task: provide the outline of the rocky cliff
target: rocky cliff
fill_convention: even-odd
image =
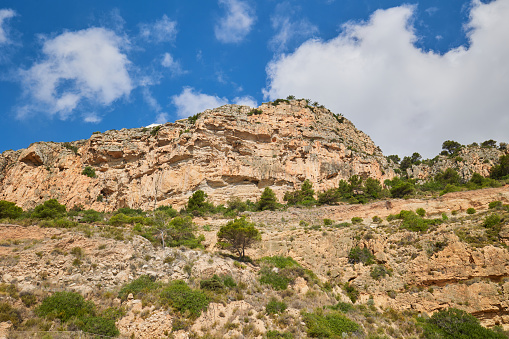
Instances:
[[[418,165],[414,165],[407,169],[407,175],[412,178],[421,179],[429,179],[449,168],[455,169],[462,180],[469,181],[474,173],[478,173],[485,177],[489,176],[491,168],[498,163],[501,156],[509,152],[509,148],[505,147],[504,148],[484,147],[473,145],[469,145],[462,148],[457,155],[453,156],[440,155],[431,160],[428,160]]]
[[[309,107],[304,99],[262,104],[256,111],[246,106],[228,105],[201,113],[196,120],[182,120],[149,129],[145,128],[95,133],[88,139],[67,143],[40,142],[18,151],[7,151],[0,155],[0,199],[12,201],[25,209],[31,208],[50,198],[55,198],[69,208],[78,204],[101,211],[106,211],[124,207],[150,209],[160,205],[183,206],[192,192],[200,189],[206,192],[213,203],[224,203],[233,197],[256,200],[265,187],[271,187],[280,200],[285,192],[299,187],[302,181],[309,179],[318,191],[333,187],[342,179],[347,179],[354,174],[383,180],[394,177],[394,173],[379,149],[367,135],[360,131],[348,120],[321,107]],[[95,179],[81,174],[86,166],[91,166],[96,174]]]

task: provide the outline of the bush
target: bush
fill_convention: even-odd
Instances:
[[[360,217],[353,217],[351,220],[352,223],[355,224],[362,223],[363,221],[364,220]]]
[[[378,266],[374,266],[371,270],[370,275],[374,280],[379,280],[383,278],[387,275],[391,275],[391,271],[384,266],[382,265],[376,265]]]
[[[354,287],[356,286],[350,285],[348,282],[343,285],[343,289],[344,289],[347,295],[352,302],[354,304],[360,295],[360,292]]]
[[[294,337],[292,333],[290,332],[284,332],[282,333],[276,330],[270,330],[266,332],[266,338],[269,339],[293,339]]]
[[[495,166],[492,167],[490,171],[490,177],[494,179],[501,179],[507,177],[509,174],[509,155],[504,155],[499,158],[499,164]]]
[[[4,302],[0,302],[0,323],[10,321],[13,325],[14,328],[16,328],[20,325],[22,321],[21,312],[18,310],[14,308],[9,304]]]
[[[36,304],[37,302],[37,298],[33,293],[29,292],[23,292],[20,294],[20,298],[23,303],[26,307],[30,307]]]
[[[200,281],[200,288],[216,292],[223,292],[225,287],[225,286],[221,278],[216,274],[215,274],[209,279],[205,279]]]
[[[169,206],[159,206],[157,209],[156,207],[156,211],[162,211],[168,215],[169,217],[174,218],[178,215],[178,214],[177,210],[173,209],[171,205]]]
[[[160,295],[162,303],[166,304],[183,315],[192,319],[195,319],[199,317],[202,311],[206,309],[209,303],[209,299],[202,291],[192,290],[183,280],[177,280],[169,283],[169,285],[163,289]]]
[[[266,313],[269,314],[278,314],[282,313],[286,310],[287,306],[286,303],[277,301],[277,299],[275,298],[271,298],[271,299],[269,302],[266,306]]]
[[[108,224],[115,226],[118,226],[130,223],[132,222],[131,217],[128,216],[122,213],[119,213],[114,215],[109,219]]]
[[[95,178],[97,177],[94,168],[90,166],[86,166],[82,172],[81,174],[87,176],[91,178]]]
[[[53,219],[65,216],[66,212],[66,206],[61,204],[55,199],[51,199],[46,201],[42,204],[36,206],[32,214],[33,217],[43,219]]]
[[[415,212],[402,210],[397,217],[403,220],[401,227],[410,231],[417,232],[426,232],[428,229],[430,221],[419,217]]]
[[[296,267],[301,267],[301,265],[291,257],[277,256],[272,256],[270,257],[264,257],[260,259],[260,262],[269,264],[270,265],[276,267],[280,269]]]
[[[338,312],[323,313],[321,310],[317,310],[313,313],[303,313],[302,317],[307,327],[307,333],[310,337],[327,338],[325,337],[339,338],[343,337],[343,333],[349,333],[358,331],[360,329],[359,325]]]
[[[126,300],[129,293],[132,293],[136,299],[141,293],[147,293],[154,290],[158,289],[161,285],[155,282],[155,277],[147,275],[143,275],[138,278],[123,286],[119,292],[118,297],[122,300]]]
[[[399,183],[390,189],[391,196],[395,198],[403,198],[414,193],[415,189],[414,185],[412,183],[408,182],[403,182]]]
[[[74,292],[56,292],[51,296],[44,299],[41,304],[36,310],[36,315],[53,318],[57,318],[64,322],[66,322],[72,318],[79,318],[89,316],[93,316],[95,313],[95,307],[93,302],[84,300],[83,296]]]
[[[426,211],[422,208],[418,208],[416,211],[416,214],[420,216],[420,217],[424,217],[426,215]]]
[[[312,188],[312,184],[307,178],[303,183],[301,189],[291,192],[286,192],[283,199],[287,201],[288,205],[301,205],[308,206],[313,205],[317,202],[314,197],[315,193]]]
[[[107,319],[102,317],[88,317],[83,319],[81,326],[80,324],[80,329],[85,332],[99,335],[104,336],[114,337],[120,334],[119,330],[115,327],[115,320],[111,319]]]
[[[359,263],[363,263],[365,265],[370,265],[374,263],[374,256],[369,249],[365,248],[360,249],[357,245],[349,251],[348,258],[348,262],[351,264]]]
[[[488,209],[500,209],[504,206],[503,205],[501,201],[492,201],[493,202],[490,202],[488,207],[490,208]]]
[[[466,211],[466,213],[472,215],[470,214],[475,214],[476,212],[477,211],[473,208],[468,208]]]
[[[0,200],[0,219],[5,218],[10,218],[15,219],[19,217],[23,213],[23,209],[17,206],[16,205],[15,203],[3,200]]]
[[[492,228],[500,223],[502,219],[501,218],[498,214],[493,214],[491,215],[486,217],[482,225],[486,228]]]
[[[104,220],[103,219],[103,214],[100,212],[90,209],[82,212],[82,216],[83,216],[80,222],[88,223],[92,223],[100,221]]]
[[[287,290],[288,284],[292,282],[292,279],[278,273],[268,267],[263,267],[260,271],[260,278],[259,280],[261,284],[266,284],[272,286],[276,290]]]
[[[453,308],[450,308],[446,310],[442,310],[433,314],[432,317],[426,320],[424,326],[424,333],[423,337],[427,339],[437,338],[452,339],[462,338],[467,339],[499,339],[506,338],[506,336],[485,328],[481,326],[479,320],[473,316],[461,310]]]
[[[333,310],[340,311],[344,313],[346,313],[353,309],[354,307],[352,304],[344,302],[338,302],[337,304],[332,306],[328,306],[328,308]]]

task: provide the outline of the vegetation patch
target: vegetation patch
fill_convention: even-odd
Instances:
[[[343,333],[352,333],[360,330],[360,326],[355,322],[349,319],[339,312],[333,312],[335,311],[326,312],[318,309],[311,313],[303,313],[302,317],[307,327],[307,333],[310,337],[327,338],[339,338],[343,337]]]

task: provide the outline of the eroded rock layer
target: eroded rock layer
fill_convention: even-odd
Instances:
[[[309,179],[318,191],[333,187],[342,179],[347,179],[354,174],[383,180],[394,177],[394,172],[388,165],[381,151],[366,134],[356,129],[350,121],[323,108],[308,106],[304,99],[275,104],[267,103],[254,110],[246,106],[228,105],[203,112],[196,121],[182,120],[153,129],[144,128],[96,133],[88,139],[65,144],[48,142],[35,143],[26,149],[15,151],[7,151],[0,155],[0,199],[12,201],[25,209],[31,208],[50,198],[55,198],[69,207],[80,204],[84,207],[107,211],[122,207],[150,209],[162,205],[183,206],[191,194],[198,189],[205,191],[213,203],[224,203],[234,196],[244,199],[257,200],[265,186],[272,187],[280,200],[285,192],[299,187],[305,179]],[[93,178],[81,174],[86,165],[94,168],[97,177]]]

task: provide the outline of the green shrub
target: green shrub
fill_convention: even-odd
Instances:
[[[86,166],[83,170],[81,174],[87,176],[91,178],[96,178],[97,176],[94,168],[90,166]]]
[[[0,291],[2,294],[6,294],[10,296],[11,298],[16,299],[19,297],[18,290],[14,284],[0,283]]]
[[[118,226],[126,224],[131,223],[131,217],[128,216],[122,213],[119,213],[114,215],[109,219],[108,224],[115,226]]]
[[[216,292],[220,292],[224,291],[225,287],[225,286],[221,278],[216,274],[215,274],[209,279],[205,279],[200,281],[200,288]]]
[[[272,256],[268,257],[262,257],[259,262],[265,263],[278,268],[281,269],[295,267],[301,267],[301,265],[291,257],[279,256]]]
[[[482,225],[486,228],[492,228],[500,223],[502,219],[501,218],[498,214],[493,214],[491,215],[486,217]]]
[[[83,296],[74,292],[56,292],[51,296],[44,299],[41,304],[36,310],[36,315],[52,318],[57,318],[64,322],[66,322],[74,317],[79,318],[89,316],[93,316],[95,313],[95,307],[93,302],[84,300]]]
[[[202,311],[206,309],[209,303],[209,299],[202,291],[192,290],[183,280],[177,280],[169,283],[169,285],[163,289],[160,295],[162,303],[171,307],[185,316],[192,319],[198,318]]]
[[[266,313],[269,314],[278,314],[282,313],[286,310],[287,306],[286,303],[277,301],[277,299],[275,298],[271,298],[271,299],[269,302],[266,306]]]
[[[354,307],[352,304],[344,302],[338,302],[337,304],[332,306],[329,306],[327,307],[333,310],[340,311],[344,313],[346,313],[353,309]]]
[[[447,184],[444,189],[440,193],[440,195],[444,195],[444,194],[453,192],[457,192],[463,190],[459,186],[451,184]]]
[[[315,193],[312,187],[312,184],[307,178],[303,183],[300,190],[298,190],[291,192],[290,191],[285,193],[283,200],[287,201],[288,205],[300,205],[309,206],[313,205],[317,202],[314,197]]]
[[[189,199],[186,207],[186,211],[198,216],[203,215],[208,212],[214,212],[214,206],[206,200],[207,194],[201,190],[196,190]]]
[[[443,221],[440,219],[424,219],[417,215],[415,212],[411,211],[402,210],[399,214],[394,217],[398,218],[403,220],[400,227],[407,230],[415,232],[426,232],[430,225],[435,225],[440,223]]]
[[[160,207],[156,208],[156,211],[162,211],[166,213],[169,217],[174,218],[178,215],[178,214],[177,210],[173,209],[171,205],[169,206],[158,206]]]
[[[374,216],[372,219],[373,222],[378,223],[380,223],[384,220],[378,216]]]
[[[260,109],[259,109],[254,108],[250,110],[247,114],[248,116],[255,115],[259,115],[263,113],[264,112]]]
[[[343,285],[343,289],[344,289],[347,295],[352,302],[354,304],[360,295],[360,292],[352,285],[347,282]]]
[[[118,297],[122,300],[126,300],[129,293],[132,293],[136,299],[140,294],[145,293],[156,290],[161,286],[159,283],[155,282],[155,277],[147,275],[143,275],[138,278],[123,286],[119,292]]]
[[[360,328],[358,324],[347,318],[342,314],[338,312],[333,312],[325,313],[318,309],[312,313],[303,313],[302,317],[307,327],[307,333],[310,337],[327,338],[329,337],[334,338],[339,338],[343,337],[343,333],[350,333],[358,331]]]
[[[20,294],[20,298],[23,303],[26,307],[30,307],[36,304],[37,302],[37,298],[33,293],[29,292],[23,292],[21,293]]]
[[[352,223],[355,224],[362,223],[363,221],[364,220],[360,217],[353,217],[351,220]]]
[[[391,270],[387,269],[385,266],[381,265],[377,265],[373,267],[372,268],[370,274],[371,277],[375,280],[379,280],[383,278],[385,278],[386,275],[391,275]]]
[[[280,332],[276,330],[270,330],[266,332],[266,338],[269,339],[293,339],[294,337],[292,333],[290,332]]]
[[[115,210],[115,214],[117,214],[121,213],[128,216],[136,216],[143,215],[144,213],[142,209],[134,209],[127,207],[122,207],[124,208],[119,208],[116,212]]]
[[[162,128],[162,125],[158,125],[158,126],[153,127],[150,132],[150,133],[152,136],[156,136],[161,128]]]
[[[468,208],[466,211],[466,213],[472,215],[470,214],[475,214],[476,212],[476,210],[475,209],[471,207],[472,208]]]
[[[272,286],[276,290],[286,290],[290,282],[292,282],[292,279],[277,273],[269,267],[263,267],[260,271],[260,278],[259,280],[261,284],[266,284]]]
[[[15,219],[19,217],[20,217],[23,212],[23,209],[17,206],[16,205],[15,203],[3,200],[0,200],[0,219],[5,218],[10,218]]]
[[[80,329],[85,332],[99,335],[104,336],[114,337],[120,334],[119,330],[115,327],[115,320],[103,318],[104,317],[87,317],[82,320],[82,324],[80,324]]]
[[[415,189],[414,185],[412,183],[408,182],[401,182],[396,185],[390,189],[391,196],[395,198],[403,198],[414,193]]]
[[[493,202],[490,202],[488,207],[490,208],[488,209],[500,209],[504,206],[503,205],[501,201],[492,201]]]
[[[501,179],[506,178],[509,174],[509,155],[504,155],[499,158],[499,164],[492,167],[490,171],[490,177],[494,179]]]
[[[14,328],[16,328],[20,325],[22,321],[21,312],[18,310],[14,308],[9,304],[4,302],[0,302],[0,323],[4,322],[11,321],[12,324]]]
[[[324,219],[323,218],[323,222],[324,226],[330,226],[335,223],[334,222],[332,219],[326,219],[328,218]]]
[[[198,113],[192,116],[189,116],[188,119],[189,123],[194,124],[195,124],[195,123],[198,119],[200,117],[201,113]]]
[[[420,216],[420,217],[424,217],[426,215],[426,211],[422,208],[418,208],[416,211],[416,214]]]
[[[104,220],[103,219],[103,214],[100,212],[90,209],[82,212],[82,219],[79,221],[86,223],[92,223],[96,222]]]
[[[43,219],[53,219],[65,216],[66,212],[66,206],[61,204],[55,199],[51,199],[46,201],[42,204],[36,206],[32,214],[33,217]]]
[[[370,265],[374,263],[374,256],[369,249],[365,248],[365,247],[361,249],[357,246],[351,249],[350,250],[348,256],[348,262],[351,264],[359,263],[363,263],[365,265]]]
[[[430,318],[425,321],[423,337],[427,339],[443,338],[446,339],[491,339],[506,338],[506,336],[485,328],[481,326],[479,320],[472,315],[458,309],[450,308],[449,309],[440,311],[433,314]]]

